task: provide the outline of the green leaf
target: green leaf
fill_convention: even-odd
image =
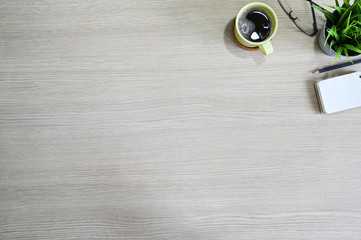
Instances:
[[[350,23],[351,15],[351,11],[347,19],[345,28],[341,31],[343,34],[344,34],[350,30],[354,25],[354,23]]]
[[[348,0],[343,0],[344,3],[343,6],[350,7],[350,4]]]
[[[346,18],[347,18],[350,16],[348,15],[352,13],[352,9],[350,8],[349,8],[342,14],[341,14],[340,18],[336,21],[342,26],[345,24]]]
[[[353,51],[361,54],[361,49],[358,48],[350,44],[343,44],[343,46],[345,49],[352,50]]]
[[[340,41],[340,37],[337,31],[337,28],[334,24],[332,27],[327,30],[327,34],[328,33],[326,38],[325,45],[330,37],[334,38],[336,42],[339,42]]]
[[[342,52],[342,48],[337,48],[337,52],[333,62],[332,64],[334,64],[338,58],[340,58]]]
[[[343,8],[336,5],[325,5],[336,10],[337,10],[337,13],[338,11],[341,15],[345,10],[346,12],[347,8]]]
[[[312,7],[324,14],[325,17],[327,21],[331,22],[333,25],[335,22],[336,16],[334,14],[327,10],[321,7],[315,5],[311,5],[314,6]]]
[[[332,40],[330,44],[330,53],[331,51],[331,50],[334,44],[336,43],[335,40]]]
[[[344,54],[349,60],[350,61],[353,63],[353,62],[349,56],[347,49],[345,49],[347,48],[343,49]]]

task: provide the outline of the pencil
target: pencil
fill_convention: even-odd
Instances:
[[[356,64],[361,63],[361,60],[356,60],[358,61],[349,62],[333,66],[328,67],[314,71],[313,74],[317,74],[329,71],[336,69],[345,67]]]

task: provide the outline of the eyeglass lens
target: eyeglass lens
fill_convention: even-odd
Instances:
[[[287,14],[294,22],[298,28],[299,28],[304,32],[309,35],[313,34],[315,32],[314,25],[314,16],[310,5],[311,5],[309,1],[303,0],[279,0],[279,2],[282,8]]]

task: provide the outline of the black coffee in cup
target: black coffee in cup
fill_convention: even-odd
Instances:
[[[238,26],[239,30],[244,38],[250,41],[255,42],[260,42],[264,40],[268,37],[271,32],[272,28],[272,23],[270,17],[263,11],[259,9],[249,9],[243,13],[240,17],[238,22]]]

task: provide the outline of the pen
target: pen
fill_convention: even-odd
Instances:
[[[349,62],[333,66],[332,66],[325,68],[314,71],[313,74],[317,74],[329,71],[336,69],[345,67],[356,64],[361,63],[361,60],[356,60],[358,61]]]

